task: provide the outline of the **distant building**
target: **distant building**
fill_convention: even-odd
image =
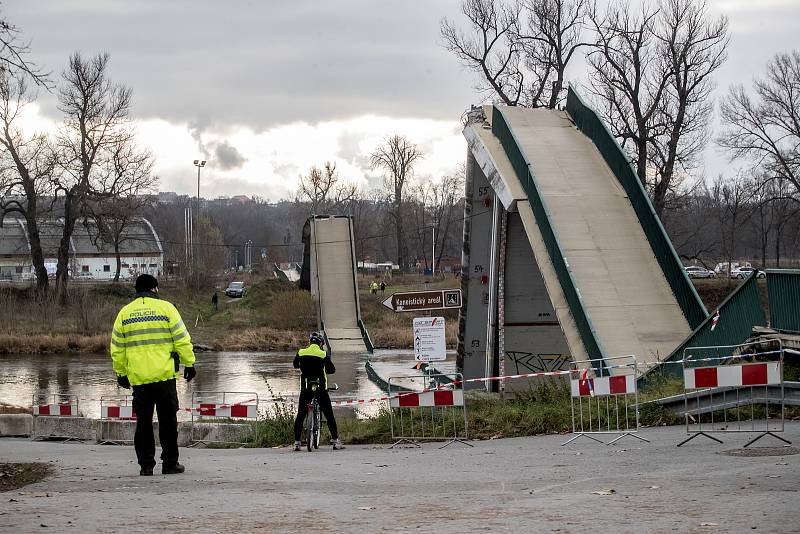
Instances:
[[[158,202],[161,204],[170,204],[178,202],[178,194],[175,192],[158,192]]]
[[[113,244],[96,238],[97,230],[93,221],[77,221],[70,243],[70,253],[69,271],[72,278],[78,280],[113,280],[116,270],[116,260]],[[150,223],[143,217],[125,229],[120,243],[121,263],[120,278],[129,279],[143,273],[148,273],[157,276],[164,274],[164,254],[159,237]],[[23,218],[6,217],[0,230],[0,281],[31,281],[35,279],[30,253],[27,225]],[[56,270],[58,245],[62,236],[63,219],[51,219],[39,222],[40,238],[47,270],[54,277]]]
[[[231,196],[229,204],[238,205],[248,204],[253,201],[248,196],[244,195],[236,195],[232,197]]]

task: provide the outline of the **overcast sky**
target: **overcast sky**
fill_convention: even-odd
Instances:
[[[422,146],[426,157],[417,170],[420,176],[436,178],[455,169],[466,157],[459,119],[463,111],[482,98],[472,90],[476,79],[440,46],[439,21],[445,16],[459,21],[459,0],[298,0],[222,1],[216,0],[6,0],[1,11],[31,41],[32,59],[57,75],[73,50],[88,55],[103,51],[111,54],[111,79],[134,88],[134,112],[142,144],[154,150],[161,189],[189,193],[196,187],[196,171],[191,161],[201,156],[210,161],[202,176],[201,194],[206,197],[241,194],[260,195],[272,201],[293,196],[299,174],[330,159],[336,162],[344,178],[370,186],[377,183],[377,173],[369,169],[368,155],[383,138],[392,133],[404,134]],[[735,82],[749,83],[774,53],[800,47],[800,0],[708,0],[713,12],[728,14],[732,26],[729,59],[716,78],[721,89]],[[58,118],[53,96],[43,92],[28,120],[42,128]],[[707,174],[725,171],[725,160],[711,147],[707,152]],[[570,73],[574,80],[586,77],[582,62]]]

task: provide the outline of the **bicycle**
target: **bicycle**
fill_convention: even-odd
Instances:
[[[320,384],[318,379],[308,381],[313,394],[311,402],[307,405],[308,409],[306,420],[306,433],[307,449],[310,453],[315,449],[319,449],[319,444],[321,429],[321,411],[316,394]],[[338,385],[334,383],[326,390],[330,392],[338,390]]]

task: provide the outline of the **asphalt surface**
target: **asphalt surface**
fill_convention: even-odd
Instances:
[[[42,442],[8,438],[0,440],[0,462],[45,461],[53,464],[56,474],[43,482],[0,494],[0,532],[86,532],[169,531],[178,533],[231,532],[475,532],[498,531],[533,532],[797,532],[800,527],[800,455],[741,457],[719,454],[745,445],[748,435],[724,436],[723,446],[701,437],[678,449],[675,445],[684,435],[682,428],[642,429],[650,444],[627,438],[608,447],[583,439],[562,448],[566,435],[474,442],[474,448],[456,444],[441,450],[431,443],[421,449],[354,446],[334,452],[327,447],[313,453],[276,449],[181,449],[181,460],[188,468],[183,475],[139,477],[132,447]],[[784,436],[800,446],[800,423],[789,423]],[[780,442],[767,438],[757,445],[777,446]]]

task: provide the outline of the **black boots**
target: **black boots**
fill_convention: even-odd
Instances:
[[[182,464],[178,463],[168,465],[166,464],[162,464],[162,474],[166,475],[173,474],[180,474],[185,472],[185,468]],[[140,467],[140,476],[153,476],[154,472],[153,467]]]
[[[185,467],[180,463],[176,463],[170,465],[162,464],[162,474],[166,475],[171,474],[180,474],[185,471]]]

